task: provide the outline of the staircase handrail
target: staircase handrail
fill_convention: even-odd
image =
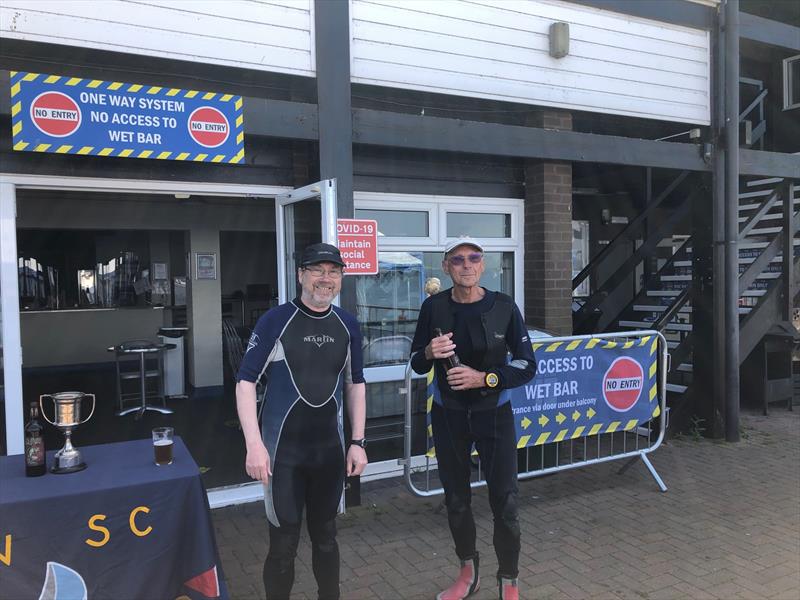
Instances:
[[[572,283],[572,289],[574,290],[592,273],[596,270],[599,266],[611,253],[618,245],[622,241],[631,239],[631,233],[636,230],[651,213],[656,208],[683,182],[689,174],[689,171],[682,171],[653,202],[652,202],[638,215],[616,236],[612,239],[610,243],[573,278]]]
[[[752,229],[764,218],[781,197],[781,193],[779,191],[775,191],[762,201],[757,210],[743,225],[739,232],[739,239],[741,239],[749,234]]]
[[[692,288],[691,283],[681,291],[681,292],[658,319],[653,323],[653,329],[660,331],[665,327],[686,303],[690,300],[692,293]]]
[[[588,312],[604,302],[606,298],[603,293],[616,287],[616,285],[629,275],[630,271],[640,262],[644,254],[652,251],[658,242],[666,236],[666,232],[672,230],[680,220],[688,216],[693,201],[699,193],[696,189],[691,192],[675,210],[670,211],[669,216],[658,224],[658,228],[649,236],[589,298],[579,310],[574,313],[580,319],[579,326]]]
[[[758,105],[763,103],[764,99],[768,93],[768,89],[763,89],[749,105],[740,113],[739,118],[739,122],[744,121],[747,115],[755,109]]]
[[[745,122],[747,116],[757,108],[759,108],[758,123],[755,127],[750,126],[749,131],[750,135],[750,139],[746,141],[745,146],[751,147],[761,140],[766,131],[766,120],[764,116],[764,100],[768,93],[768,89],[764,88],[762,81],[748,78],[740,78],[740,83],[756,86],[760,91],[756,97],[739,115],[739,123]]]
[[[692,245],[692,236],[688,236],[680,246],[651,277],[648,281],[645,281],[642,289],[625,307],[621,309],[617,315],[608,322],[613,323],[619,322],[624,314],[630,310],[632,306],[636,304],[643,298],[647,298],[647,282],[658,279],[664,272],[670,269],[676,261],[685,258],[688,254],[687,250]]]

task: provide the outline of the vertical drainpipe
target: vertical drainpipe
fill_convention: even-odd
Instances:
[[[739,0],[727,0],[725,7],[725,93],[726,116],[725,129],[726,152],[725,173],[726,195],[725,233],[725,333],[727,342],[725,356],[726,400],[725,437],[728,442],[739,442],[739,386],[739,324],[738,303],[739,295],[738,250],[739,227],[738,222],[739,168],[739,81],[740,75],[739,60]]]
[[[724,146],[725,134],[725,32],[725,11],[722,5],[718,8],[717,25],[713,40],[714,57],[712,109],[712,140],[713,144],[712,167],[712,264],[713,280],[712,284],[713,352],[713,377],[711,407],[709,414],[712,420],[709,424],[711,437],[718,439],[725,437],[724,427],[726,411],[726,388],[725,363],[727,338],[725,327],[725,186],[725,167],[727,154]]]

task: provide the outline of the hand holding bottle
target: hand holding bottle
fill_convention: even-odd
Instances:
[[[456,344],[452,341],[453,332],[443,334],[440,328],[435,328],[434,331],[435,336],[425,348],[425,355],[428,360],[445,360],[445,368],[448,369],[462,364],[455,353]]]

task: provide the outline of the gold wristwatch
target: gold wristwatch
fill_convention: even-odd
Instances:
[[[497,374],[493,372],[488,372],[485,376],[485,385],[489,388],[493,388],[497,387],[499,383],[499,379]]]

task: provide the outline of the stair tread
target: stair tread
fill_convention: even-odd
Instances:
[[[624,327],[632,327],[646,329],[653,326],[653,322],[642,321],[619,320],[619,326]],[[668,323],[662,327],[667,330],[678,331],[692,331],[692,325],[688,323]]]
[[[633,310],[640,312],[663,312],[671,307],[668,305],[655,305],[633,304]],[[692,306],[684,306],[678,311],[681,313],[692,313]]]
[[[667,383],[667,391],[679,393],[684,393],[688,387],[688,386],[677,384],[671,383]]]
[[[740,241],[738,245],[739,249],[748,249],[763,248],[767,247],[770,243],[770,241],[763,241],[750,240],[746,241]],[[800,246],[800,239],[795,238],[793,242],[795,246]]]
[[[746,182],[746,187],[753,187],[761,185],[771,185],[782,182],[784,178],[774,177],[769,178],[750,180]]]

